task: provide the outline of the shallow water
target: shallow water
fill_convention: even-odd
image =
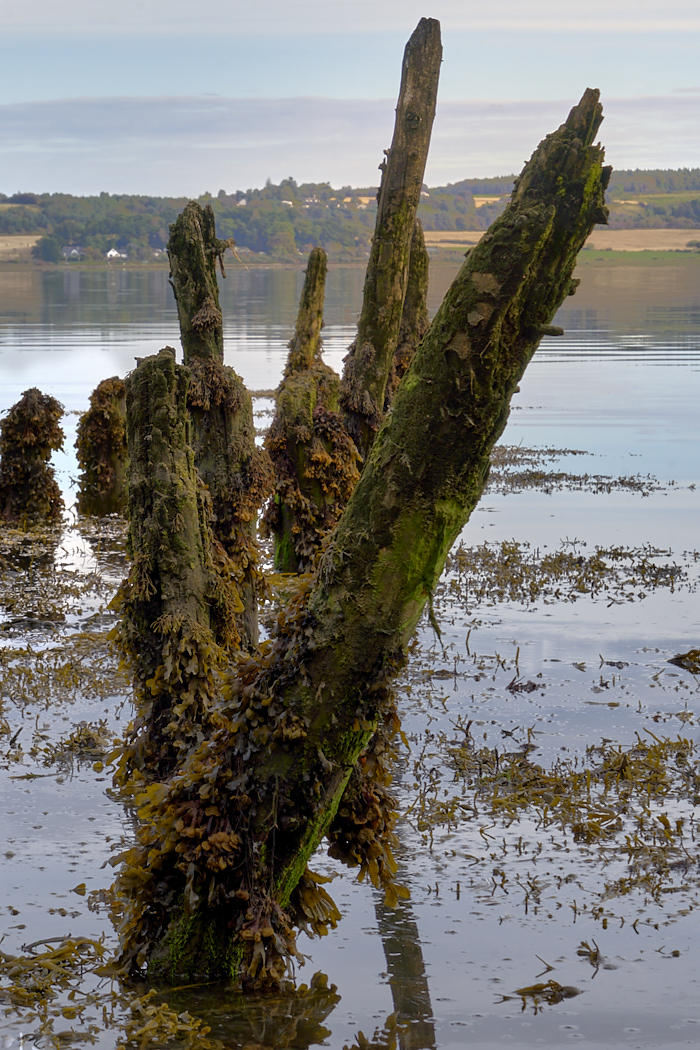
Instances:
[[[691,259],[675,265],[615,266],[584,261],[581,287],[556,318],[567,335],[545,341],[523,380],[504,439],[509,445],[584,453],[554,455],[543,469],[568,473],[569,482],[486,495],[463,534],[466,546],[517,541],[543,554],[563,548],[586,558],[596,548],[657,548],[652,563],[682,569],[673,588],[634,586],[638,553],[627,559],[628,580],[594,594],[567,590],[532,601],[481,599],[450,588],[457,575],[448,573],[436,602],[442,642],[425,625],[400,685],[399,707],[412,752],[403,754],[397,776],[401,808],[401,875],[411,890],[411,901],[388,913],[377,894],[319,854],[314,868],[337,875],[331,890],[345,918],[325,939],[300,944],[311,957],[300,978],[322,969],[337,987],[338,1003],[324,1006],[326,1035],[299,1030],[291,1043],[261,1006],[238,1008],[199,992],[196,1005],[227,1045],[344,1047],[362,1030],[367,1037],[398,1008],[403,1048],[587,1043],[598,1047],[695,1045],[700,1034],[698,854],[693,799],[668,802],[669,815],[684,818],[688,865],[655,896],[639,888],[621,895],[604,888],[629,871],[622,833],[601,851],[526,808],[516,822],[493,822],[458,777],[449,757],[469,720],[473,743],[507,752],[531,738],[538,746],[531,759],[546,768],[558,758],[583,759],[586,747],[606,739],[627,747],[650,734],[698,742],[698,680],[666,660],[700,643],[697,546],[700,365],[700,270]],[[107,884],[110,843],[129,832],[129,818],[107,794],[108,775],[87,760],[47,767],[29,747],[72,731],[82,719],[118,727],[124,688],[115,678],[114,689],[49,703],[40,691],[21,700],[4,689],[0,713],[9,726],[1,738],[2,950],[65,933],[113,937],[104,913],[89,912],[76,884],[95,890]],[[164,271],[69,272],[0,274],[0,361],[3,410],[33,384],[80,412],[97,381],[132,368],[134,358],[177,343],[176,319]],[[270,389],[279,381],[303,275],[298,271],[234,270],[223,285],[228,360],[253,389]],[[338,268],[330,272],[325,336],[328,362],[338,368],[351,336],[362,290],[361,271]],[[66,623],[48,631],[42,623],[6,627],[1,646],[55,647],[90,618],[110,617],[97,584]],[[68,530],[55,558],[67,569],[117,579],[121,556],[108,557],[109,544],[76,528]],[[460,821],[430,827],[417,816],[423,799],[465,798]],[[582,993],[550,1004],[516,991],[550,979]],[[64,489],[77,468],[70,450],[57,461]],[[597,968],[577,950],[593,939],[607,962]],[[609,478],[609,491],[571,480],[585,475]],[[0,1033],[18,1039],[17,1018],[1,1018]],[[445,267],[433,277],[433,304],[449,278]],[[97,1036],[99,1046],[115,1047],[117,1032]],[[514,680],[535,685],[530,692],[507,689]],[[21,754],[6,745],[20,727]],[[618,479],[646,478],[636,491]]]

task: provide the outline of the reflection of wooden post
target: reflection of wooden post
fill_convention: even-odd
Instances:
[[[326,253],[317,246],[310,254],[295,329],[282,382],[277,393],[277,411],[266,441],[275,472],[276,492],[266,511],[265,524],[275,537],[275,569],[285,572],[309,571],[320,547],[322,538],[335,524],[359,476],[357,468],[358,455],[338,413],[339,377],[321,358],[321,335],[326,272]]]
[[[436,1045],[430,991],[423,958],[419,930],[409,901],[403,900],[393,909],[388,908],[381,899],[376,899],[375,908],[379,933],[381,937],[398,1026],[406,1025],[400,1030],[399,1040],[400,1050],[432,1050]]]
[[[427,158],[435,110],[442,52],[439,21],[423,17],[408,43],[404,55],[401,84],[392,145],[383,164],[375,231],[366,273],[363,304],[356,339],[349,352],[342,380],[341,397],[347,428],[357,445],[363,460],[368,454],[383,416],[386,388],[398,340],[407,285],[411,241]]]
[[[389,683],[444,567],[448,551],[477,504],[487,480],[490,452],[506,426],[511,397],[557,308],[576,289],[571,277],[578,253],[595,223],[606,222],[604,195],[611,171],[602,167],[602,148],[593,145],[602,117],[597,92],[587,91],[565,123],[540,144],[518,180],[509,205],[464,262],[396,394],[390,415],[378,435],[361,476],[310,580],[303,580],[296,597],[283,609],[270,645],[259,657],[239,662],[226,682],[225,703],[215,708],[216,730],[204,727],[200,745],[189,753],[168,784],[149,786],[140,801],[139,845],[126,853],[118,885],[123,905],[123,963],[149,963],[153,977],[175,980],[239,976],[260,987],[278,981],[286,959],[296,954],[292,918],[322,929],[337,914],[305,866],[331,825],[359,757],[390,710]],[[377,842],[370,838],[368,855],[362,856],[363,835],[355,843],[371,878],[377,876]]]
[[[82,514],[101,516],[124,511],[126,496],[125,487],[126,441],[125,421],[126,413],[126,391],[124,381],[117,376],[100,382],[90,397],[90,407],[78,423],[76,446],[78,462],[81,469],[79,477],[78,508]]]
[[[217,259],[223,271],[222,255],[229,243],[216,238],[214,214],[209,205],[203,210],[191,200],[172,226],[168,248],[171,270],[171,281],[177,302],[185,364],[192,374],[187,398],[193,424],[192,443],[196,467],[212,498],[211,525],[221,553],[220,567],[235,583],[239,594],[236,632],[227,643],[253,649],[258,641],[257,596],[260,582],[259,553],[255,535],[257,512],[272,486],[272,472],[267,455],[256,446],[251,396],[233,369],[223,365],[223,319],[219,304],[216,270]]]
[[[8,524],[25,526],[60,521],[64,505],[53,468],[49,464],[52,451],[62,449],[64,437],[59,421],[63,414],[63,406],[53,397],[43,394],[35,387],[24,392],[19,402],[12,406],[0,424],[0,519]]]

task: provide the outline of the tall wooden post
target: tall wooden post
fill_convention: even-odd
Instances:
[[[341,401],[348,431],[355,441],[363,460],[367,457],[383,417],[385,391],[398,341],[407,286],[411,243],[427,159],[435,110],[442,51],[439,21],[423,17],[406,46],[393,140],[382,168],[376,224],[366,274],[363,303],[356,339],[347,358],[341,388]]]
[[[256,446],[251,396],[234,370],[223,364],[223,319],[219,303],[216,269],[218,261],[223,273],[223,254],[229,242],[216,238],[214,214],[209,204],[204,209],[191,200],[172,226],[168,248],[171,270],[171,281],[177,302],[185,364],[191,371],[188,399],[193,424],[192,445],[197,469],[211,496],[211,527],[216,541],[219,569],[234,581],[239,594],[236,635],[228,637],[228,644],[254,649],[258,641],[257,596],[261,581],[256,530],[257,513],[272,487],[272,470],[267,454]]]

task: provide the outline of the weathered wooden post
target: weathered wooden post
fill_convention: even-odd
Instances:
[[[221,556],[219,568],[235,581],[239,596],[236,622],[240,645],[245,649],[254,648],[258,641],[257,596],[261,580],[256,532],[257,512],[273,486],[272,470],[267,454],[256,446],[251,396],[233,369],[223,364],[223,320],[219,302],[216,266],[218,261],[223,271],[223,253],[230,243],[216,238],[213,210],[190,201],[172,226],[168,249],[171,271],[171,281],[177,302],[185,364],[192,372],[187,397],[193,425],[192,442],[196,467],[211,496],[211,526]]]
[[[315,247],[310,254],[294,335],[289,345],[289,353],[283,379],[277,392],[276,412],[266,442],[275,473],[275,493],[266,510],[265,524],[274,537],[276,570],[284,572],[310,571],[323,537],[336,523],[359,476],[357,465],[360,458],[339,414],[339,377],[321,358],[321,335],[327,260],[323,248]]]
[[[298,595],[282,612],[272,642],[258,657],[238,661],[226,681],[221,704],[167,782],[148,785],[137,800],[141,821],[138,844],[124,855],[116,889],[120,893],[122,957],[125,966],[145,965],[153,977],[175,981],[234,976],[260,988],[277,982],[288,958],[295,956],[294,924],[304,922],[321,931],[338,913],[305,865],[332,824],[338,832],[338,807],[359,755],[391,713],[389,687],[420,615],[436,585],[449,550],[479,500],[488,476],[490,452],[506,425],[511,397],[561,302],[577,287],[571,276],[578,254],[594,224],[607,221],[604,193],[611,173],[594,141],[602,118],[598,92],[588,90],[562,126],[540,144],[518,179],[509,206],[465,260],[396,394],[390,415],[377,436],[360,479],[312,577],[302,578]],[[372,877],[390,887],[394,872],[388,849],[380,866],[381,843],[358,832],[352,852]],[[143,554],[132,538],[135,569]],[[345,834],[346,850],[354,831],[351,820]]]
[[[130,660],[134,678],[137,713],[122,760],[122,777],[128,770],[135,782],[165,779],[196,744],[209,724],[219,695],[219,671],[223,656],[217,643],[235,632],[236,593],[227,579],[218,574],[213,560],[209,497],[197,474],[191,444],[191,424],[186,402],[190,371],[175,363],[175,350],[167,347],[156,356],[144,359],[126,381],[128,448],[129,452],[128,547],[132,560],[130,573],[122,588],[121,646]]]
[[[411,244],[406,290],[399,332],[385,392],[384,412],[386,412],[390,406],[399,383],[408,369],[418,345],[427,332],[430,324],[427,300],[429,277],[429,257],[427,252],[421,221],[416,219],[414,225]]]
[[[376,223],[366,275],[362,310],[357,335],[346,360],[341,389],[341,402],[348,431],[353,438],[364,461],[368,454],[384,415],[385,393],[398,341],[408,280],[409,261],[415,219],[420,197],[435,111],[442,51],[439,21],[422,18],[406,47],[393,140],[382,168]]]
[[[89,408],[78,423],[76,446],[79,468],[78,509],[82,514],[100,516],[123,512],[126,500],[125,481],[126,457],[126,390],[124,381],[117,376],[101,381],[91,395]]]
[[[24,392],[19,402],[10,408],[0,425],[0,520],[12,525],[23,527],[60,521],[64,506],[53,468],[49,464],[52,451],[63,449],[64,435],[59,423],[64,411],[62,405],[54,398],[41,392],[35,387]]]

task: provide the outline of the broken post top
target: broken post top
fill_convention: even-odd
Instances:
[[[436,105],[442,50],[439,21],[433,19],[422,19],[406,46],[392,143],[381,166],[382,177],[378,195],[378,211],[365,281],[363,303],[356,340],[346,360],[341,399],[347,428],[365,459],[383,417],[385,392],[398,339],[407,284],[411,239],[423,181]]]
[[[323,326],[323,314],[327,261],[326,252],[320,247],[314,247],[309,256],[305,281],[299,306],[294,336],[289,345],[290,351],[285,369],[285,377],[310,369],[321,356],[321,330]]]
[[[404,52],[400,90],[397,104],[395,125],[391,148],[387,152],[388,161],[381,164],[382,178],[378,195],[378,204],[381,212],[386,198],[404,185],[419,197],[422,184],[427,152],[422,156],[422,143],[426,135],[429,143],[436,106],[439,73],[442,57],[440,22],[436,19],[422,18],[408,42]],[[397,150],[402,151],[408,148],[413,155],[414,164],[400,170],[392,168],[390,162],[392,153]]]
[[[587,88],[578,104],[572,108],[567,119],[556,132],[549,134],[540,144],[515,181],[512,199],[522,201],[540,201],[550,195],[553,206],[563,201],[567,189],[562,178],[562,170],[569,175],[574,173],[576,164],[580,164],[579,151],[581,147],[594,151],[593,156],[603,155],[602,147],[593,145],[596,136],[603,119],[603,114],[599,90]],[[608,213],[607,208],[602,208],[597,223],[607,224]],[[602,170],[605,190],[613,167],[607,167]],[[572,221],[579,218],[580,213],[570,206]],[[565,221],[565,216],[561,213],[558,221]],[[587,174],[587,169],[584,165],[583,171]]]
[[[195,358],[213,359],[223,363],[223,317],[220,309],[216,265],[218,259],[224,277],[223,254],[231,242],[216,237],[214,212],[208,204],[203,210],[197,202],[191,200],[170,227],[170,236],[167,248],[170,264],[170,278],[177,304],[185,365]]]

